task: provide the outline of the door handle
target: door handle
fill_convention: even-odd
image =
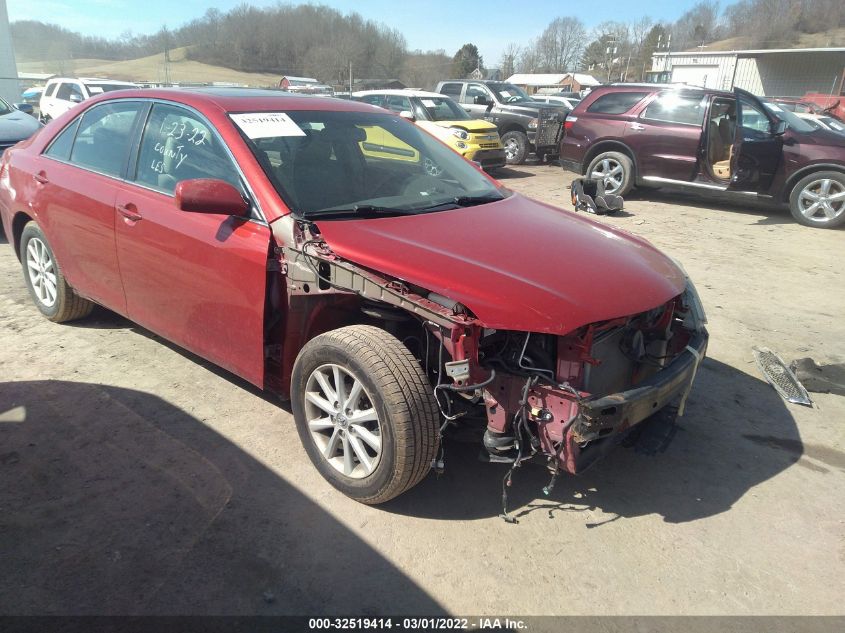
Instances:
[[[636,131],[642,131],[646,128],[644,126],[637,123],[631,123],[630,125],[630,129]]]
[[[132,221],[138,221],[142,219],[142,217],[137,211],[137,209],[134,204],[130,203],[126,205],[117,205],[117,211],[126,219]]]
[[[46,175],[45,171],[39,171],[33,175],[33,179],[38,183],[43,185],[44,184],[48,184],[49,180]]]

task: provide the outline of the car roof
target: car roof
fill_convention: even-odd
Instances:
[[[104,78],[88,77],[65,77],[53,77],[48,80],[48,83],[52,82],[67,81],[78,81],[84,83],[113,84],[116,85],[123,85],[136,86],[137,84],[129,81],[117,80]]]
[[[734,93],[730,91],[711,89],[684,84],[637,83],[617,83],[613,84],[606,84],[594,87],[590,92],[588,96],[592,96],[609,92],[634,92],[646,90],[652,92],[675,91],[680,92],[735,97]]]
[[[448,96],[441,93],[420,90],[408,89],[387,89],[379,90],[375,90],[357,91],[352,93],[353,96],[379,95],[394,96],[410,96],[424,98],[448,98]]]
[[[144,89],[138,88],[100,95],[90,102],[95,103],[117,99],[159,99],[172,101],[200,109],[217,108],[227,112],[251,112],[287,110],[313,110],[336,111],[385,112],[380,108],[359,102],[316,95],[307,95],[275,89],[224,88],[218,87],[191,87],[189,88],[154,88]]]

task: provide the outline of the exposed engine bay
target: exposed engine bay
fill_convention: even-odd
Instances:
[[[486,328],[468,307],[439,294],[362,267],[335,255],[314,223],[297,221],[293,246],[276,249],[286,281],[289,313],[310,312],[316,299],[331,300],[333,319],[377,325],[400,339],[424,368],[441,414],[440,438],[457,426],[477,430],[483,460],[511,464],[503,484],[503,516],[510,521],[506,508],[507,490],[515,469],[528,460],[543,460],[551,473],[547,495],[559,473],[580,473],[615,444],[630,429],[670,403],[678,403],[680,415],[707,344],[706,317],[691,282],[683,293],[648,311],[585,325],[563,335]],[[443,441],[432,466],[436,471],[445,468]],[[325,327],[338,325],[328,319]]]

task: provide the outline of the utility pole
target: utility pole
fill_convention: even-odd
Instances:
[[[353,76],[352,63],[350,59],[349,64],[349,89],[350,97],[353,91]]]

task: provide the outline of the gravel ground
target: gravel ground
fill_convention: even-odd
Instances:
[[[499,518],[503,466],[477,462],[477,446],[455,443],[447,446],[447,470],[383,507],[366,507],[342,497],[317,475],[300,446],[289,410],[239,380],[104,309],[76,324],[55,325],[41,318],[30,302],[12,248],[0,245],[0,610],[4,614],[279,614],[363,614],[451,612],[461,614],[842,614],[845,576],[845,398],[814,393],[814,408],[785,404],[759,375],[750,352],[753,345],[772,347],[787,361],[808,355],[821,364],[845,361],[845,285],[840,259],[845,231],[812,230],[793,223],[786,209],[730,204],[692,195],[653,191],[629,196],[624,213],[598,220],[644,236],[682,263],[696,282],[710,320],[711,344],[683,418],[654,420],[633,447],[620,448],[583,476],[559,479],[550,498],[540,492],[549,479],[541,467],[523,467],[515,478],[510,502],[520,524],[508,525]],[[568,206],[568,175],[552,165],[534,165],[508,170],[501,178],[509,187],[553,204]]]

